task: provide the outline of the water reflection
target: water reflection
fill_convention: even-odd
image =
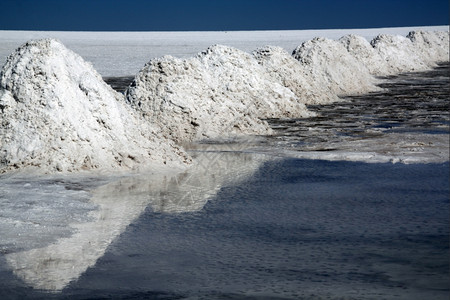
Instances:
[[[25,251],[6,254],[5,258],[15,275],[34,288],[52,291],[59,291],[75,280],[90,267],[94,266],[97,260],[104,254],[111,242],[123,232],[130,223],[137,218],[148,207],[157,212],[166,213],[181,213],[198,211],[202,209],[206,203],[222,186],[240,181],[252,175],[267,158],[265,156],[227,151],[218,151],[209,146],[193,153],[194,159],[194,165],[185,171],[174,175],[160,175],[150,174],[126,177],[121,179],[101,186],[92,191],[92,197],[90,201],[99,208],[90,212],[89,222],[69,224],[76,232],[69,237],[63,237],[48,246]]]

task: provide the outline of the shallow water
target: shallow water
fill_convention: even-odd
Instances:
[[[361,151],[361,160],[370,160],[371,155],[364,155],[364,153],[376,153],[377,157],[386,156],[388,160],[421,161],[432,161],[436,159],[447,160],[449,155],[448,150],[448,144],[450,129],[449,99],[450,95],[450,81],[449,64],[445,63],[431,71],[425,72],[407,73],[396,76],[385,78],[379,86],[385,90],[360,96],[351,96],[343,97],[343,101],[325,105],[309,105],[309,109],[317,113],[317,117],[284,120],[276,119],[267,120],[275,130],[275,135],[269,138],[266,143],[272,147],[277,147],[298,152],[298,156],[307,157],[314,151],[329,152],[326,154],[316,154],[318,158],[332,157],[332,152],[336,153],[336,159],[345,159],[345,155],[349,153],[355,153],[355,159]]]
[[[182,213],[170,213],[159,211],[150,205],[108,246],[104,254],[88,269],[59,292],[46,292],[33,289],[14,276],[2,258],[0,292],[2,298],[26,299],[69,298],[194,299],[342,299],[448,299],[449,262],[449,164],[375,164],[294,159],[265,161],[252,176],[236,184],[225,185],[198,210]],[[220,156],[221,160],[227,160],[227,153]]]
[[[165,215],[147,210],[109,249],[102,259],[65,292],[78,294],[82,290],[101,295],[108,291],[120,294],[158,292],[178,297],[227,298],[251,298],[274,297],[293,299],[316,296],[336,298],[340,296],[363,298],[443,299],[448,297],[449,228],[448,173],[449,165],[416,165],[412,166],[383,164],[371,165],[356,163],[313,161],[289,159],[279,162],[267,162],[249,179],[235,186],[225,187],[198,212],[179,215]]]
[[[448,103],[450,92],[449,64],[443,64],[429,72],[407,73],[387,78],[379,86],[386,90],[361,96],[352,96],[344,97],[344,101],[326,105],[309,105],[310,109],[318,113],[318,117],[289,120],[270,120],[272,125],[278,129],[279,134],[283,134],[283,126],[289,128],[285,135],[300,136],[307,143],[313,134],[304,135],[302,129],[313,127],[340,133],[341,136],[369,138],[375,133],[367,130],[379,130],[379,133],[408,132],[438,134],[448,134],[450,122],[449,107]]]

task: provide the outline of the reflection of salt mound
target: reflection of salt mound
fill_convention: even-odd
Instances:
[[[92,203],[98,206],[98,210],[89,212],[90,221],[83,223],[75,223],[71,226],[76,230],[72,236],[60,238],[55,242],[44,247],[20,252],[10,253],[5,256],[6,260],[16,276],[20,278],[26,283],[34,288],[49,290],[61,290],[72,281],[77,279],[87,268],[93,266],[99,257],[103,255],[111,242],[121,233],[125,230],[128,225],[144,211],[149,201],[147,195],[136,193],[132,185],[120,184],[109,184],[100,187],[93,191]]]
[[[374,79],[370,74],[366,67],[351,55],[341,43],[329,39],[321,38],[314,38],[316,39],[304,42],[293,51],[293,55],[302,65],[305,70],[304,72],[309,79],[317,85],[324,87],[332,95],[342,95],[366,93],[377,89],[374,84]]]
[[[388,73],[383,75],[396,74],[403,72],[420,71],[429,69],[429,67],[424,61],[417,51],[410,39],[405,37],[383,34],[374,38],[370,43],[383,59],[386,66],[382,67],[387,69]]]
[[[431,66],[434,66],[436,62],[441,62],[449,60],[449,36],[448,32],[434,32],[416,31],[412,31],[407,36],[411,41],[413,45],[415,50],[426,63]]]
[[[89,211],[89,222],[76,222],[70,225],[76,232],[68,237],[61,237],[53,243],[42,247],[19,252],[5,254],[6,261],[15,274],[25,282],[35,288],[58,291],[63,289],[71,282],[76,280],[104,254],[107,248],[115,238],[125,231],[128,225],[150,206],[154,211],[162,213],[178,213],[193,212],[201,210],[208,200],[216,194],[222,186],[239,182],[251,176],[267,158],[263,156],[249,154],[223,153],[210,152],[208,150],[197,154],[192,168],[183,173],[175,174],[147,174],[137,177],[126,177],[96,188],[92,192],[91,205],[97,206],[97,210]]]
[[[83,169],[112,169],[121,167],[132,168],[149,162],[180,161],[181,152],[163,138],[157,136],[153,128],[138,120],[121,98],[119,94],[115,92],[105,83],[94,69],[80,57],[55,40],[48,39],[26,43],[15,51],[8,59],[1,72],[0,85],[0,107],[2,111],[0,136],[1,160],[1,168],[8,169],[34,167],[44,172],[61,171],[73,171]]]
[[[305,72],[305,68],[299,62],[283,49],[279,47],[267,46],[266,47],[260,48],[253,52],[254,56],[261,65],[265,68],[267,73],[274,81],[279,82],[284,86],[288,88],[295,93],[301,103],[322,103],[337,99],[337,97],[325,90],[323,86],[317,84],[313,81],[309,80]]]
[[[263,69],[251,55],[233,48],[215,45],[193,58],[182,60],[168,56],[152,60],[139,72],[131,86],[127,91],[127,99],[151,121],[159,123],[165,135],[178,141],[199,139],[234,134],[265,134],[271,132],[268,124],[259,118],[291,116],[304,116],[308,114],[304,105],[299,103],[292,91],[271,80]]]
[[[192,167],[167,181],[163,189],[153,189],[149,195],[152,200],[150,204],[153,210],[157,212],[172,213],[199,211],[222,187],[235,184],[248,178],[256,172],[263,162],[268,161],[268,157],[246,153],[234,153],[234,149],[224,148],[218,146],[211,149],[208,147],[203,151],[193,154],[194,158]]]

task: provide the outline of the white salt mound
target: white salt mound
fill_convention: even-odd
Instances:
[[[374,38],[370,43],[383,59],[385,63],[382,75],[392,75],[404,72],[422,71],[430,69],[430,66],[426,63],[421,54],[416,49],[412,41],[408,38],[402,36],[382,34]]]
[[[111,89],[94,69],[79,56],[68,49],[58,41],[50,39],[27,42],[9,56],[0,74],[0,171],[31,167],[41,172],[72,171],[96,169],[107,170],[122,168],[128,169],[144,167],[154,163],[167,163],[180,164],[187,159],[184,153],[173,144],[157,134],[155,129],[147,122],[143,122],[128,106],[121,95]]]
[[[420,56],[430,67],[434,67],[436,62],[444,62],[449,61],[449,32],[417,31],[412,31],[407,36],[411,41],[415,50]]]
[[[219,45],[215,45],[193,58],[185,59],[179,59],[168,56],[150,61],[137,75],[126,93],[128,101],[150,122],[159,124],[165,136],[179,142],[184,141],[200,140],[206,138],[226,137],[230,135],[253,134],[270,134],[271,130],[267,123],[260,119],[275,117],[302,117],[310,115],[304,104],[300,102],[291,90],[272,80],[263,67],[249,54],[234,48]]]
[[[322,86],[311,80],[308,77],[302,64],[280,47],[272,46],[266,46],[257,49],[252,53],[253,55],[260,65],[264,67],[267,74],[273,81],[281,83],[284,86],[292,91],[297,97],[301,103],[310,104],[316,104],[329,102],[338,99],[333,93],[332,95]]]
[[[180,59],[169,56],[150,60],[137,75],[126,93],[127,104],[122,95],[114,92],[88,63],[57,41],[49,39],[29,42],[18,49],[9,57],[0,74],[0,171],[32,167],[43,172],[88,170],[93,169],[111,170],[120,168],[129,169],[141,168],[159,163],[182,164],[190,160],[174,143],[212,138],[226,138],[230,136],[270,134],[271,130],[265,118],[291,118],[312,116],[305,105],[326,103],[338,100],[340,96],[365,93],[379,90],[376,77],[406,72],[427,70],[435,66],[437,62],[449,60],[449,32],[431,32],[415,31],[406,37],[380,34],[369,43],[364,38],[352,35],[343,37],[338,41],[322,38],[317,38],[304,42],[293,51],[292,56],[279,47],[268,46],[255,50],[252,55],[231,47],[215,45],[192,58]]]
[[[360,94],[378,90],[375,79],[370,73],[366,66],[349,53],[341,42],[323,38],[315,38],[303,43],[294,50],[292,54],[294,58],[300,62],[301,66],[304,70],[303,72],[310,82],[314,82],[315,86],[320,86],[327,92],[322,96],[331,100],[336,99],[337,96],[355,94]]]
[[[372,46],[366,39],[360,36],[354,35],[347,35],[340,38],[339,41],[347,50],[352,56],[362,64],[369,70],[370,74],[378,76],[392,74],[386,61]]]
[[[344,36],[339,40],[353,57],[365,65],[371,74],[377,76],[395,75],[403,72],[420,71],[427,70],[436,66],[437,62],[449,61],[448,32],[435,32],[413,31],[408,34],[407,38],[401,36],[387,35],[379,35],[373,39],[370,43],[362,37],[351,35]]]
[[[264,118],[302,117],[311,115],[303,104],[322,104],[340,100],[340,96],[360,94],[381,90],[376,85],[379,79],[375,77],[429,69],[448,54],[448,47],[445,43],[446,34],[418,32],[409,34],[409,38],[399,36],[379,35],[370,43],[362,37],[351,35],[343,37],[338,41],[322,38],[317,38],[304,42],[293,51],[292,56],[280,47],[268,46],[256,50],[250,55],[242,51],[224,46],[213,46],[193,58],[179,59],[168,56],[150,61],[139,73],[126,93],[128,101],[152,123],[159,124],[165,136],[178,142],[245,134],[266,134],[271,132]]]

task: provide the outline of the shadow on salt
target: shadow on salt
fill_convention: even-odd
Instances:
[[[147,209],[151,209],[156,212],[172,214],[195,212],[201,210],[208,201],[224,186],[244,180],[256,172],[262,163],[268,160],[267,156],[259,154],[245,153],[232,151],[229,144],[223,151],[217,151],[217,144],[211,152],[211,145],[205,145],[193,152],[194,160],[193,166],[184,172],[171,175],[162,175],[150,174],[124,177],[120,179],[100,186],[91,191],[92,196],[89,202],[98,208],[89,212],[89,221],[72,223],[68,225],[75,230],[72,235],[59,238],[55,242],[40,248],[5,254],[6,262],[16,276],[35,289],[57,292],[65,288],[69,283],[78,279],[89,267],[93,267],[98,259],[104,255],[109,245],[135,220]]]

